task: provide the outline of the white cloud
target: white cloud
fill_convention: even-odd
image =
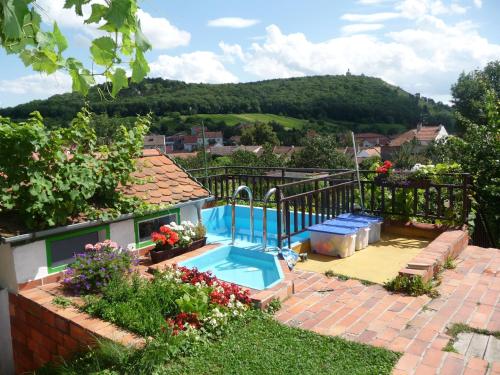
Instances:
[[[99,25],[93,24],[84,24],[84,20],[90,16],[91,12],[90,4],[87,4],[82,7],[83,17],[76,15],[74,9],[64,9],[65,0],[37,0],[37,4],[42,8],[42,18],[45,23],[51,24],[55,21],[58,23],[59,27],[74,30],[78,33],[75,37],[78,44],[87,47],[90,43],[91,39],[101,36],[106,35],[106,33],[98,29]],[[154,49],[167,49],[181,46],[185,46],[189,44],[191,36],[189,32],[181,30],[169,22],[166,18],[160,17],[154,17],[139,8],[138,14],[143,32],[152,44]],[[92,3],[103,3],[103,0],[99,0]]]
[[[185,46],[189,44],[191,36],[189,32],[181,30],[170,23],[166,18],[160,17],[153,17],[148,13],[140,9],[138,11],[138,16],[141,22],[141,27],[144,33],[153,46],[153,49],[167,49],[181,46]]]
[[[241,60],[245,60],[245,57],[241,46],[237,44],[227,44],[221,41],[219,44],[219,46],[223,52],[225,58],[230,62],[234,62],[235,57],[240,59]]]
[[[196,52],[188,53],[177,56],[161,55],[154,62],[150,63],[151,72],[149,76],[154,77],[160,77],[168,79],[173,79],[196,83],[220,83],[237,82],[238,78],[226,69],[221,61],[221,57],[212,52],[206,51],[198,51]]]
[[[352,34],[365,32],[370,31],[375,31],[384,28],[384,24],[370,24],[362,23],[360,24],[352,24],[345,26],[341,28],[341,32],[344,34]]]
[[[381,22],[397,18],[398,18],[402,15],[400,13],[392,12],[377,12],[379,13],[365,14],[354,14],[348,13],[341,16],[342,20],[354,22],[365,22],[369,23],[376,22]]]
[[[259,20],[253,19],[248,19],[237,17],[224,17],[215,19],[208,21],[207,25],[211,27],[218,27],[239,28],[244,28],[252,26],[260,22]]]
[[[481,8],[482,6],[482,0],[473,0],[474,5],[478,8]]]
[[[449,88],[461,72],[471,70],[483,66],[489,61],[500,58],[500,45],[491,43],[479,34],[475,25],[470,22],[461,22],[449,25],[433,15],[426,15],[415,21],[411,21],[412,25],[399,31],[394,31],[379,37],[364,34],[346,35],[317,43],[309,40],[303,33],[283,34],[277,25],[273,25],[266,27],[267,37],[265,41],[253,43],[251,47],[241,52],[244,57],[242,63],[245,71],[260,79],[325,74],[344,74],[348,69],[354,74],[364,74],[379,77],[411,92],[440,98],[449,97]],[[239,51],[234,45],[230,50]]]
[[[72,81],[68,74],[60,72],[49,75],[43,74],[32,74],[9,80],[0,80],[0,92],[18,95],[26,95],[33,96],[40,99],[46,98],[53,95],[71,91]]]

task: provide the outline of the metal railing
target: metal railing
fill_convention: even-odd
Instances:
[[[266,193],[272,188],[276,189],[274,204],[277,210],[277,234],[279,247],[286,239],[290,247],[293,236],[305,231],[311,225],[322,222],[345,212],[351,212],[356,209],[360,209],[363,200],[366,212],[387,217],[406,220],[413,218],[428,222],[441,222],[451,225],[459,226],[466,223],[471,207],[470,195],[472,191],[472,180],[469,174],[450,173],[437,175],[431,179],[412,179],[410,174],[402,172],[393,172],[390,178],[379,176],[373,171],[360,170],[359,186],[355,170],[343,170],[304,168],[256,167],[227,166],[189,170],[189,172],[213,194],[216,200],[229,202],[231,195],[238,186],[243,185],[250,187],[255,202],[262,202]]]

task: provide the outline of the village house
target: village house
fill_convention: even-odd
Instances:
[[[385,160],[389,159],[405,144],[414,140],[418,142],[418,145],[416,149],[417,152],[421,152],[429,146],[431,142],[448,137],[448,133],[443,125],[431,126],[424,126],[420,123],[416,128],[403,133],[391,140],[389,144],[381,147],[381,157]]]
[[[355,139],[357,147],[362,147],[366,148],[370,147],[387,145],[390,141],[390,138],[382,134],[376,133],[359,133],[355,135]]]
[[[157,149],[163,153],[173,152],[173,143],[171,143],[167,144],[165,135],[161,135],[151,134],[144,137],[144,149]]]

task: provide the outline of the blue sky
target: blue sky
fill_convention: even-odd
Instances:
[[[286,77],[328,74],[344,74],[348,69],[354,74],[377,76],[410,92],[424,95],[446,102],[450,100],[449,89],[461,72],[483,67],[488,61],[500,59],[500,27],[497,22],[500,12],[500,0],[355,0],[347,1],[319,0],[255,0],[249,1],[231,0],[139,0],[142,9],[140,15],[145,33],[152,42],[154,50],[146,55],[151,67],[150,76],[182,80],[192,82],[243,82]],[[0,107],[10,106],[70,90],[70,81],[66,73],[62,72],[47,77],[26,69],[16,56],[9,56],[0,51]],[[71,11],[61,9],[65,0],[36,0],[45,10],[46,23],[57,21],[71,44],[66,56],[76,56],[88,64],[89,41],[99,33],[86,25]]]

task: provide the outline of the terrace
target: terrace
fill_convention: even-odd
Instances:
[[[213,271],[220,279],[238,284],[248,290],[254,303],[265,309],[280,299],[282,306],[275,318],[285,325],[403,353],[392,373],[398,374],[417,373],[459,373],[466,370],[484,374],[489,367],[497,371],[499,358],[495,339],[485,340],[481,355],[466,351],[460,354],[447,351],[457,338],[451,329],[457,324],[463,324],[473,335],[486,332],[494,337],[500,329],[500,317],[497,306],[500,295],[497,281],[500,265],[498,250],[468,246],[467,221],[471,207],[469,196],[473,188],[468,174],[446,174],[416,181],[402,174],[389,181],[378,178],[370,171],[361,171],[359,182],[355,170],[265,168],[222,167],[186,171],[212,194],[213,200],[206,201],[200,216],[207,229],[207,245],[152,266],[148,256],[142,258],[138,269],[144,278],[151,279],[153,273],[170,269],[173,264]],[[48,282],[22,291],[11,299],[14,328],[20,330],[39,314],[45,315],[65,329],[46,327],[72,343],[72,350],[92,342],[94,337],[104,337],[127,345],[144,346],[142,335],[123,324],[112,325],[74,307],[62,309],[53,305],[54,298],[64,296],[58,285]],[[331,257],[315,253],[308,228],[348,213],[363,209],[366,214],[384,216],[380,240],[346,258]],[[399,275],[434,285],[431,293],[411,296],[385,290],[382,284]],[[233,194],[240,185],[248,186],[253,195],[251,205],[247,194],[238,195],[235,207],[234,245],[231,225]],[[298,262],[292,270],[280,254],[290,249],[308,255],[307,260]],[[214,354],[206,365],[224,367]],[[197,368],[196,360],[186,359],[185,368]],[[154,244],[139,249],[141,254],[147,254]],[[23,333],[21,339],[29,340],[31,333]],[[256,351],[256,361],[265,354]],[[253,223],[249,218],[254,204]],[[274,195],[266,194],[274,188]],[[266,203],[266,195],[273,197]],[[267,228],[267,238],[262,234]]]

